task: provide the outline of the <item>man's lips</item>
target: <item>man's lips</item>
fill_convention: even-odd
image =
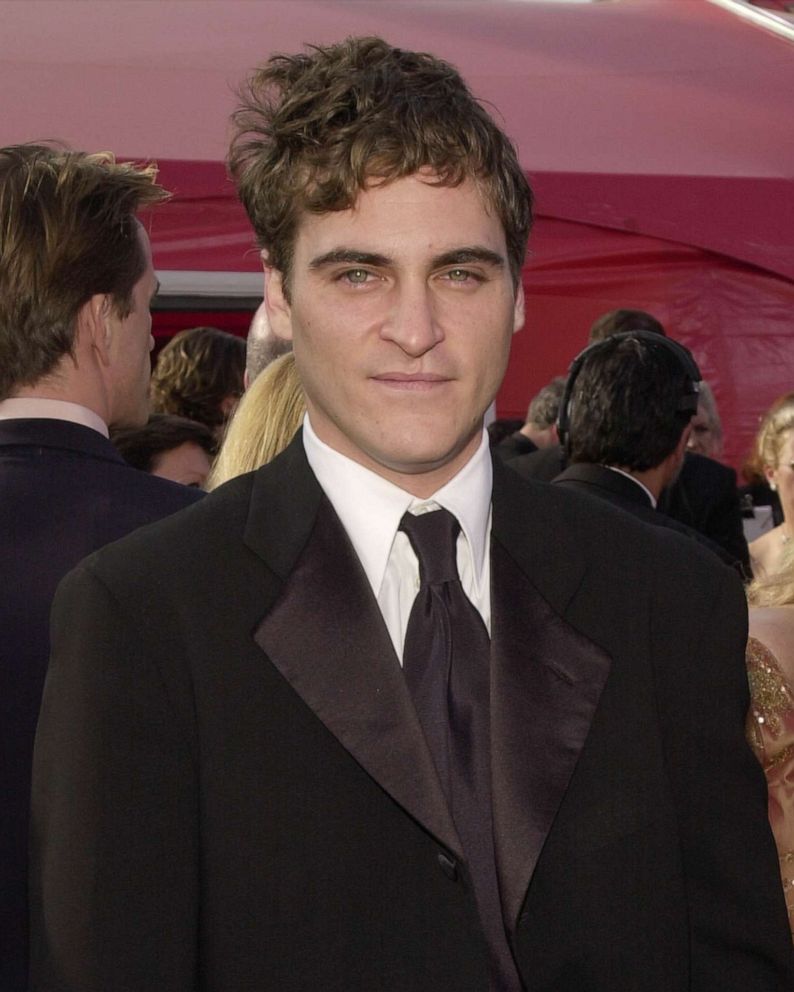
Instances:
[[[434,373],[414,373],[386,372],[371,376],[375,382],[398,390],[421,391],[431,390],[435,387],[451,381],[450,376]]]

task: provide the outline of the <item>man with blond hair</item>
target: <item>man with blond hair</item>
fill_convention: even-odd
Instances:
[[[0,987],[5,992],[23,992],[27,987],[27,845],[31,753],[49,649],[48,624],[50,606],[57,582],[88,553],[143,524],[167,515],[195,500],[194,492],[127,467],[108,439],[109,429],[146,422],[151,338],[149,305],[157,286],[147,234],[135,216],[137,210],[161,202],[167,195],[154,181],[154,170],[116,164],[110,155],[89,155],[37,145],[0,148],[0,587],[0,850]],[[68,791],[68,781],[56,786]]]
[[[577,494],[529,483],[490,457],[483,419],[505,373],[512,335],[523,323],[522,267],[530,221],[530,191],[512,145],[448,63],[363,37],[295,56],[274,56],[253,79],[236,122],[230,165],[265,256],[267,312],[276,334],[291,339],[308,406],[302,432],[274,462],[213,492],[199,505],[99,553],[61,585],[53,615],[54,650],[37,743],[35,795],[37,928],[34,992],[270,992],[681,992],[788,988],[791,946],[760,768],[744,742],[746,620],[740,581],[707,552]]]

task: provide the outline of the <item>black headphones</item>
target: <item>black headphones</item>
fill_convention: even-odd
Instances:
[[[557,422],[558,437],[567,457],[570,457],[570,418],[574,384],[584,363],[590,354],[602,348],[611,341],[623,339],[633,339],[643,341],[666,350],[678,360],[685,377],[684,390],[675,411],[693,416],[697,412],[700,389],[699,385],[702,378],[699,368],[690,351],[678,342],[657,333],[645,330],[631,330],[610,336],[590,345],[577,355],[570,365],[565,390],[560,404]]]

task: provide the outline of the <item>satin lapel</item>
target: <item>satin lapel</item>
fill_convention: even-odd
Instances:
[[[308,542],[288,575],[282,594],[255,632],[255,641],[294,689],[356,761],[409,814],[460,858],[461,847],[384,621],[364,573],[339,520],[327,500],[322,497]]]
[[[555,519],[555,496],[542,482],[531,486],[503,477],[495,471],[494,524],[491,549],[492,591],[491,708],[492,742],[492,794],[496,859],[505,921],[509,932],[514,933],[525,894],[545,841],[564,796],[586,738],[610,667],[610,656],[567,623],[563,617],[584,575],[575,550],[566,546],[564,518]],[[534,569],[506,550],[503,535],[510,534],[509,548],[532,549],[528,559],[545,563],[551,602],[545,598],[528,576]]]

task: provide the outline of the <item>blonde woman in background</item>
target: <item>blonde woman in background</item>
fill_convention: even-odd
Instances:
[[[271,362],[255,379],[243,396],[227,428],[220,450],[207,481],[206,488],[212,490],[232,478],[257,468],[271,460],[287,446],[301,425],[305,409],[304,391],[295,366],[294,355],[290,352]]]
[[[748,591],[750,603],[750,634],[747,651],[747,663],[751,694],[751,710],[748,716],[747,733],[750,743],[767,776],[769,817],[778,850],[781,874],[791,928],[794,937],[794,545],[789,545],[784,552],[778,573],[774,576],[754,580]]]
[[[753,574],[760,578],[773,577],[779,570],[784,549],[794,536],[794,393],[788,393],[776,400],[763,419],[756,439],[754,461],[762,470],[772,490],[779,494],[784,521],[749,544]]]

